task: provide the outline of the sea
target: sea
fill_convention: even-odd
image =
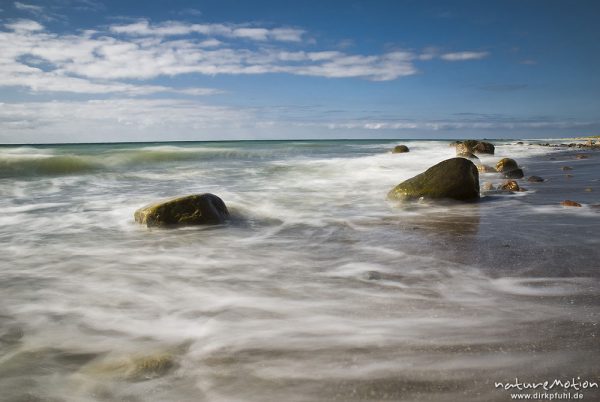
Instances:
[[[0,146],[0,401],[209,401],[213,402],[398,401],[509,401],[513,392],[580,392],[585,400],[600,400],[600,151],[540,146],[549,140],[494,140],[496,155],[478,155],[482,163],[493,166],[502,157],[513,157],[525,171],[521,193],[489,192],[476,203],[401,202],[386,199],[393,186],[456,154],[449,140],[343,140],[335,141],[261,141],[35,145]],[[134,210],[163,198],[209,192],[223,198],[232,216],[225,225],[150,229],[133,221]],[[505,384],[537,384],[563,380],[562,386],[520,390]],[[504,180],[497,173],[482,173],[479,181],[500,185]],[[396,155],[390,152],[394,145],[407,144],[411,152]],[[563,207],[563,200],[577,201],[582,207]],[[527,182],[530,175],[542,176],[543,182]],[[581,386],[564,389],[564,380]]]

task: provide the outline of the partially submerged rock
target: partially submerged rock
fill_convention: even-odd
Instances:
[[[537,176],[533,175],[535,176],[531,176],[526,180],[529,182],[544,182],[544,179],[541,177]]]
[[[495,150],[494,145],[488,142],[473,140],[467,140],[461,141],[455,143],[456,150],[457,156],[460,154],[472,153],[475,154],[489,154],[493,155]]]
[[[125,356],[118,358],[108,358],[98,361],[94,361],[82,369],[85,373],[103,377],[109,377],[136,382],[141,381],[149,380],[164,376],[173,370],[177,365],[174,356],[168,353],[161,353],[157,354],[132,356]]]
[[[154,226],[193,225],[200,225],[221,224],[225,222],[229,216],[228,210],[224,202],[218,196],[208,193],[197,194],[174,198],[148,205],[137,210],[134,215],[135,221],[141,224],[145,224],[149,227]]]
[[[392,153],[404,153],[409,152],[409,148],[405,145],[398,145],[393,148]]]
[[[479,198],[479,177],[477,168],[470,160],[462,158],[453,158],[441,162],[433,166],[422,173],[399,184],[388,193],[388,198],[397,200],[416,199],[422,197],[430,199],[442,199],[446,198],[464,201],[471,201]]]
[[[561,205],[571,207],[581,207],[583,206],[579,203],[571,200],[566,200],[562,202],[561,201]]]
[[[508,158],[502,158],[496,165],[496,171],[503,174],[504,177],[507,178],[516,179],[524,177],[523,169],[520,169],[517,163],[514,159]]]
[[[515,192],[517,191],[521,191],[525,190],[521,188],[515,180],[509,180],[505,182],[500,186],[500,190],[507,191]]]

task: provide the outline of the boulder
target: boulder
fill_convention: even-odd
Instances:
[[[399,200],[414,199],[422,197],[430,199],[443,199],[445,198],[464,201],[469,201],[479,199],[479,177],[477,168],[470,160],[462,158],[453,158],[441,162],[428,169],[424,172],[401,183],[391,190],[388,194],[388,198]]]
[[[475,140],[466,140],[455,143],[456,151],[457,155],[462,154],[468,153],[481,154],[494,154],[495,149],[494,145],[488,142],[479,141]]]
[[[512,179],[525,177],[523,171],[519,168],[517,163],[514,159],[508,158],[502,158],[496,165],[496,171],[502,173],[505,178],[510,178]]]
[[[409,152],[409,148],[407,146],[403,145],[398,145],[393,148],[392,153],[404,153]]]
[[[135,221],[141,224],[145,224],[149,227],[156,226],[191,225],[221,224],[225,222],[229,216],[228,210],[224,202],[217,195],[206,193],[173,198],[148,205],[137,210],[134,215]]]
[[[502,158],[496,165],[496,171],[502,173],[512,170],[518,169],[518,165],[516,161],[514,159],[508,158]]]
[[[583,206],[579,203],[571,200],[566,200],[562,202],[561,201],[561,205],[571,207],[581,207]]]

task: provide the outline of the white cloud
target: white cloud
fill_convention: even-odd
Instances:
[[[92,100],[81,102],[55,102],[0,103],[0,143],[46,142],[61,141],[93,141],[101,138],[106,141],[140,140],[172,138],[177,135],[179,139],[190,138],[203,138],[209,130],[217,136],[221,133],[229,133],[233,136],[249,127],[256,127],[255,117],[251,111],[208,105],[192,100],[162,99],[155,100],[134,98],[126,99]]]
[[[477,60],[482,59],[488,56],[490,54],[487,52],[462,51],[464,52],[460,52],[446,53],[441,55],[440,58],[447,61],[458,61]]]
[[[174,21],[152,24],[145,20],[123,25],[111,25],[108,31],[87,30],[76,34],[59,34],[48,32],[37,21],[21,19],[5,24],[6,31],[0,31],[0,86],[19,86],[35,91],[47,91],[81,93],[119,93],[138,96],[158,92],[175,92],[191,94],[216,94],[214,89],[175,89],[145,84],[140,81],[186,74],[215,75],[220,74],[232,75],[278,73],[333,78],[356,78],[378,81],[392,80],[418,73],[413,62],[438,57],[450,61],[478,59],[487,56],[486,52],[461,52],[438,55],[430,49],[419,55],[412,52],[398,51],[372,55],[350,54],[335,50],[291,50],[273,45],[272,41],[300,41],[305,31],[292,28],[278,28],[246,27],[223,24],[192,24]],[[269,46],[245,47],[243,41],[225,43],[214,37],[247,39],[259,44],[269,42]],[[189,33],[200,33],[206,36],[200,40]]]
[[[197,100],[129,98],[105,100],[4,103],[0,103],[0,142],[7,143],[73,141],[125,141],[169,139],[230,139],[254,137],[269,138],[280,137],[282,132],[316,135],[340,135],[345,138],[369,131],[381,131],[381,135],[397,135],[403,133],[425,133],[458,130],[463,133],[504,130],[521,130],[529,133],[533,130],[579,130],[600,127],[600,121],[557,120],[543,117],[526,119],[506,116],[495,116],[467,114],[449,119],[433,119],[429,120],[356,118],[350,120],[322,118],[318,119],[307,115],[300,119],[281,117],[287,113],[281,110],[277,117],[256,108],[232,107],[208,105]]]
[[[170,21],[156,24],[152,24],[146,19],[127,24],[110,25],[109,30],[114,33],[135,36],[178,36],[194,34],[200,34],[210,36],[217,36],[229,38],[239,38],[257,41],[265,41],[270,40],[286,42],[301,42],[305,31],[300,29],[286,27],[270,29],[259,27],[238,26],[229,24],[193,24],[184,22]]]
[[[5,27],[9,29],[18,33],[23,33],[39,31],[43,30],[44,28],[42,25],[32,20],[21,19],[13,22],[5,24]]]
[[[20,2],[15,2],[14,5],[16,9],[23,11],[30,12],[37,15],[40,15],[44,13],[44,8],[40,6],[38,6],[27,4]]]

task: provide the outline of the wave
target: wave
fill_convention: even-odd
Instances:
[[[93,172],[102,168],[101,164],[88,158],[72,155],[59,155],[55,156],[47,156],[41,157],[37,156],[13,157],[6,157],[0,158],[0,178],[15,177],[69,175]]]
[[[0,153],[0,178],[73,175],[118,170],[122,168],[130,168],[138,166],[148,167],[154,165],[182,162],[216,160],[214,159],[262,158],[272,156],[271,152],[265,152],[245,150],[237,150],[233,148],[192,148],[166,147],[152,147],[137,149],[118,149],[107,151],[94,152],[94,150],[85,150],[80,154],[58,154],[49,149],[19,148],[4,150]]]

